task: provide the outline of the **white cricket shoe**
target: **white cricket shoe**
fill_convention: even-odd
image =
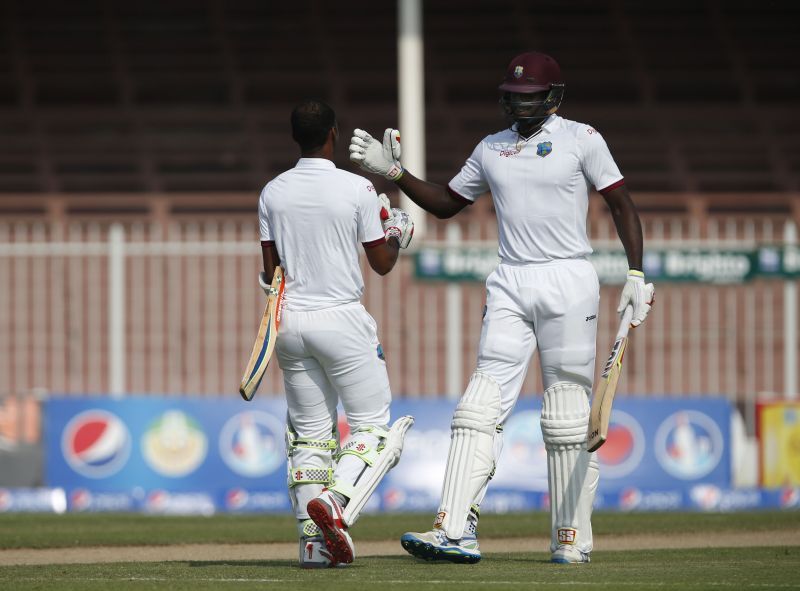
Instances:
[[[441,529],[435,529],[424,533],[408,532],[401,537],[401,544],[406,551],[415,557],[431,561],[445,561],[464,564],[473,564],[478,562],[481,558],[478,541],[475,535],[466,535],[459,540],[450,540]]]
[[[307,508],[308,515],[320,529],[328,550],[336,562],[346,564],[352,563],[355,557],[354,545],[343,519],[343,509],[331,492],[325,489],[320,495],[309,502]]]
[[[302,568],[312,569],[313,568],[328,568],[337,566],[337,563],[331,554],[328,550],[320,529],[310,518],[306,520],[298,523],[299,543],[299,563]]]
[[[572,545],[566,545],[562,544],[557,547],[555,551],[552,552],[551,559],[553,563],[565,564],[590,563],[590,555],[580,551]]]

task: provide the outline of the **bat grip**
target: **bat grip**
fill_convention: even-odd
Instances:
[[[616,339],[626,337],[630,328],[630,324],[633,314],[633,305],[628,305],[625,309],[623,313],[618,332],[617,331]]]

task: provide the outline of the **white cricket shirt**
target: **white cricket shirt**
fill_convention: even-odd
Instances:
[[[287,308],[298,310],[317,310],[360,300],[364,287],[359,261],[359,252],[362,244],[368,248],[386,241],[379,215],[379,204],[374,186],[367,179],[336,168],[332,161],[322,158],[300,158],[294,168],[279,175],[264,187],[258,200],[261,242],[273,242],[279,254],[286,278],[284,297]]]
[[[590,126],[551,115],[538,133],[528,140],[521,138],[513,128],[488,136],[479,143],[459,173],[449,183],[450,193],[473,203],[482,192],[491,191],[497,215],[499,235],[499,255],[502,262],[514,264],[542,263],[557,259],[582,258],[592,253],[586,226],[590,185],[602,193],[623,184],[623,178],[601,135]]]

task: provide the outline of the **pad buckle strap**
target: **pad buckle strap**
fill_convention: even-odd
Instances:
[[[293,487],[302,484],[327,484],[331,482],[333,478],[333,469],[329,468],[309,467],[290,467],[288,471],[288,486]]]
[[[337,461],[346,455],[354,455],[358,457],[369,466],[372,466],[378,457],[379,453],[376,449],[372,448],[365,442],[351,439],[351,440],[347,442],[337,456]]]
[[[298,438],[292,442],[292,448],[307,448],[327,450],[334,451],[337,447],[337,442],[335,439],[323,440],[317,440]]]

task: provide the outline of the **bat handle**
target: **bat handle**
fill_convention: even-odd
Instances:
[[[625,309],[623,313],[618,332],[616,336],[617,339],[622,338],[626,336],[630,328],[630,324],[633,314],[633,305],[628,305]]]

